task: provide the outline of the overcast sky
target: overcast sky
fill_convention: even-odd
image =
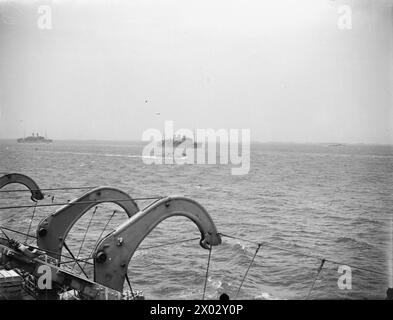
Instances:
[[[250,128],[252,140],[261,141],[376,143],[393,143],[393,0],[269,0],[175,0],[73,1],[33,2],[0,0],[0,138],[16,138],[32,132],[47,133],[52,139],[75,139],[140,140],[143,131],[149,128],[161,128],[165,120],[173,120],[176,128]],[[52,30],[40,30],[37,26],[39,5],[49,3],[52,9]],[[339,6],[349,4],[352,10],[352,30],[343,30],[337,26]]]

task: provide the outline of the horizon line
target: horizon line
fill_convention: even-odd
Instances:
[[[272,140],[268,141],[256,140],[251,140],[250,143],[254,143],[277,144],[319,144],[321,145],[326,144],[349,145],[370,145],[389,146],[393,146],[393,141],[392,143],[378,142],[341,142],[335,141],[315,142],[317,141],[311,142],[292,141]],[[52,143],[56,141],[63,142],[70,142],[74,141],[79,142],[136,142],[143,143],[146,141],[131,139],[127,140],[119,139],[55,139],[51,138]],[[17,138],[0,138],[0,141],[13,141],[17,143]]]

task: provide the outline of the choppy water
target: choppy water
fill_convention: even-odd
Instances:
[[[311,298],[384,298],[387,287],[392,285],[392,233],[391,220],[392,214],[393,146],[341,146],[282,144],[253,144],[251,150],[251,171],[246,176],[231,176],[229,165],[145,165],[139,156],[143,146],[137,143],[83,142],[58,142],[48,145],[23,145],[4,140],[0,144],[0,173],[19,172],[31,176],[41,188],[70,186],[103,185],[115,186],[135,197],[158,195],[184,194],[200,202],[212,216],[220,232],[249,240],[264,241],[290,250],[318,256],[377,271],[381,274],[352,269],[352,290],[340,290],[337,285],[338,265],[326,263],[315,285]],[[134,288],[143,290],[147,298],[176,299],[202,298],[208,252],[195,241],[166,247],[137,251],[129,267],[129,275]],[[306,297],[316,274],[320,261],[269,247],[262,247],[243,285],[239,298],[252,299],[301,299]],[[216,298],[222,291],[234,296],[257,246],[245,242],[224,238],[223,244],[213,249],[207,292],[208,298]],[[199,236],[196,226],[184,218],[172,218],[159,225],[141,245],[150,246]],[[90,253],[103,226],[115,207],[109,204],[99,206],[80,257],[85,257]],[[0,210],[1,225],[27,231],[32,209]],[[86,215],[72,230],[68,242],[77,252],[90,216]],[[0,205],[31,204],[28,194],[11,194],[1,193]],[[71,190],[66,192],[54,191],[55,202],[63,202],[84,194],[82,190]],[[31,233],[40,219],[56,209],[51,207],[37,209]],[[125,214],[118,213],[112,221],[109,231],[125,220]],[[51,203],[49,197],[41,203]],[[140,202],[142,209],[148,202]],[[5,187],[15,189],[15,185]]]

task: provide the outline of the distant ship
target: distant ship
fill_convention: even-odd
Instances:
[[[32,133],[32,136],[24,137],[26,138],[21,138],[17,139],[17,142],[20,143],[51,143],[54,141],[50,139],[45,138],[47,137],[40,136],[37,132],[37,134]]]
[[[169,144],[173,143],[173,147],[175,148],[187,140],[188,139],[184,136],[180,137],[181,136],[177,136],[170,139],[163,139],[161,143],[162,143],[162,146],[166,146],[164,145]]]
[[[326,146],[331,147],[342,147],[346,145],[339,143],[338,143],[331,143]]]

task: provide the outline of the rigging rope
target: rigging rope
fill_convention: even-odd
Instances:
[[[93,265],[93,263],[89,263],[88,260],[94,259],[89,257],[87,258],[79,259],[64,261],[59,262],[59,265],[71,263],[75,263],[75,261],[81,262],[85,262],[83,263],[87,264]]]
[[[182,243],[192,241],[199,240],[200,238],[198,237],[194,237],[196,238],[191,238],[179,241],[169,242],[171,243],[166,243],[158,245],[146,247],[141,247],[137,249],[139,250],[146,250],[160,247],[167,246],[169,245]]]
[[[153,205],[160,200],[164,198],[165,197],[160,196],[162,197],[158,197],[154,199],[145,199],[148,200],[156,200],[150,203],[146,206],[145,206],[143,210],[145,210]]]
[[[306,298],[306,300],[308,300],[310,296],[316,282],[323,268],[324,264],[326,260],[324,259],[323,259],[318,269],[317,273],[310,289]]]
[[[4,229],[11,232],[19,234],[24,236],[33,238],[37,239],[37,237],[32,235],[27,234],[23,232],[22,232],[12,229],[2,226],[0,228],[3,229]]]
[[[249,240],[241,238],[228,235],[227,234],[219,233],[219,235],[225,237],[233,239],[242,241],[258,245],[258,243],[254,241]]]
[[[63,247],[64,246],[71,256],[75,261],[75,262],[82,271],[84,275],[85,275],[87,279],[89,278],[85,271],[84,270],[80,265],[77,258],[76,259],[72,252],[64,241],[63,243]]]
[[[98,204],[97,200],[92,200],[88,201],[82,201],[74,203],[67,202],[63,203],[55,203],[47,204],[35,205],[38,207],[43,207],[62,206],[76,204],[92,204],[96,203]],[[164,197],[137,197],[139,198],[125,199],[105,199],[105,202],[125,202],[129,201],[148,200],[154,200],[161,199]],[[32,208],[35,206],[33,205],[20,205],[18,206],[12,206],[0,207],[0,210],[14,209],[25,208]]]
[[[135,296],[132,288],[131,283],[129,279],[127,272],[125,276],[127,282],[130,289],[131,294],[133,298],[134,300],[135,298]]]
[[[1,200],[18,200],[22,199],[23,196],[21,195],[17,195],[19,196],[15,196],[3,197],[3,195],[0,199]]]
[[[10,241],[10,239],[6,233],[4,232],[3,228],[0,227],[0,229],[8,241]]]
[[[37,237],[30,235],[26,235],[28,234],[15,230],[11,229],[6,227],[0,226],[0,229],[5,236],[6,236],[7,240],[11,240],[4,231],[5,230],[22,235],[31,237],[37,239]],[[34,249],[41,250],[39,251],[44,251],[48,253],[52,253],[58,255],[58,253],[47,249],[43,250],[43,249],[33,245],[29,244],[28,246]],[[87,259],[77,259],[73,258],[74,259],[73,262],[76,261],[86,262],[87,264],[91,264],[91,265],[93,264],[85,261]],[[72,257],[61,254],[58,256],[69,259],[71,258],[72,259]]]
[[[243,277],[239,287],[236,294],[235,299],[237,298],[241,288],[248,273],[255,259],[262,244],[260,242],[257,247],[253,257]]]
[[[351,267],[351,268],[360,270],[372,273],[381,275],[386,276],[386,274],[382,272],[375,270],[362,267],[355,266],[342,261],[337,261],[332,259],[324,258],[321,257],[316,255],[308,254],[298,251],[292,250],[275,245],[265,241],[263,244],[265,247],[269,247],[284,251],[291,253],[295,255],[299,255],[318,260],[328,262],[338,265],[345,265]],[[238,240],[251,243],[258,245],[258,242],[253,241],[246,239],[231,236],[221,233],[220,234],[221,236]]]
[[[97,186],[85,186],[81,187],[66,187],[50,188],[32,189],[14,189],[4,190],[0,190],[0,193],[22,192],[41,191],[49,191],[68,190],[76,190],[93,189],[99,187]]]
[[[76,259],[78,259],[82,249],[84,243],[89,229],[92,221],[96,212],[98,208],[98,206],[97,205],[92,213],[92,214],[87,227],[85,231],[84,236],[79,248]],[[75,265],[74,263],[74,266],[71,268],[74,269]]]
[[[36,208],[38,203],[38,199],[35,203],[35,204],[32,215],[30,221],[27,233],[27,235],[31,232],[30,231],[33,219],[34,219]],[[28,237],[28,236],[26,236],[25,243],[27,243]]]
[[[237,297],[261,246],[269,247],[288,252],[295,255],[299,255],[319,260],[321,261],[319,268],[307,295],[305,299],[309,299],[318,278],[326,262],[329,262],[338,265],[346,265],[352,268],[368,272],[385,276],[385,274],[376,270],[355,266],[351,264],[330,259],[322,258],[319,256],[289,249],[274,245],[266,241],[262,243],[221,233],[218,234],[221,236],[258,245],[252,259],[243,277],[236,294]],[[71,256],[73,260],[59,263],[64,264],[74,262],[74,268],[76,263],[87,278],[89,278],[84,270],[80,265],[79,262],[84,262],[84,266],[87,264],[94,265],[86,260],[94,259],[90,255],[86,259],[78,259],[88,231],[93,218],[98,207],[97,205],[90,219],[89,223],[79,250],[77,258],[73,255],[71,251],[68,247],[65,242],[63,244]],[[0,227],[0,229],[7,239],[10,239],[4,231],[3,229],[26,236],[26,242],[28,237],[37,238],[34,236],[29,234],[33,217],[34,219],[35,208],[40,205],[35,204],[32,219],[31,219],[28,233],[24,233],[19,231],[4,227]],[[193,238],[147,247],[141,247],[140,250],[144,250],[176,244],[200,239],[197,237]],[[209,253],[206,271],[203,295],[202,299],[204,300],[205,298],[207,284],[211,258],[212,250],[212,245],[209,248]],[[116,212],[116,209],[109,219],[99,237],[98,241],[102,236],[110,222]],[[131,294],[134,296],[131,285],[127,274],[126,279],[131,290]],[[30,247],[41,250],[43,249],[30,245]],[[69,259],[70,257],[59,254],[61,257],[65,257]],[[96,201],[88,201],[91,203]],[[129,201],[127,200],[119,200],[122,201]]]
[[[212,248],[212,247],[210,244],[209,250],[209,254],[207,264],[205,279],[204,288],[202,299],[203,301],[205,298],[206,288],[208,279],[208,275],[210,264]]]
[[[114,216],[117,212],[117,210],[114,210],[113,212],[106,223],[95,244],[92,250],[88,256],[89,258],[92,257],[92,256],[94,249],[98,244],[107,228],[110,222]]]
[[[350,264],[346,262],[333,260],[334,259],[322,258],[316,255],[308,254],[303,252],[292,250],[275,245],[268,242],[263,243],[264,246],[273,248],[294,254],[295,255],[299,255],[318,260],[332,263],[336,265],[346,265],[354,269],[361,270],[367,272],[384,276],[387,274],[371,269],[357,266]],[[191,238],[180,241],[176,241],[149,247],[140,247],[139,250],[145,250],[174,244],[191,241],[199,239],[200,238]],[[232,236],[226,234],[220,233],[221,236],[246,242],[258,245],[261,243],[238,237]],[[30,235],[16,230],[1,226],[0,228],[9,231],[22,235],[33,238],[37,238],[36,236]],[[74,257],[71,257],[76,261],[82,261],[87,263],[84,258],[79,260]],[[70,258],[69,256],[59,255],[62,257]],[[29,245],[32,247],[41,250],[43,249]]]
[[[93,258],[92,255],[94,251],[94,250],[97,246],[102,237],[108,226],[110,222],[114,216],[117,212],[117,210],[114,210],[112,214],[109,218],[102,231],[91,251],[88,256],[87,259],[91,259]],[[85,265],[84,263],[83,268],[85,267],[86,263],[85,261]]]

